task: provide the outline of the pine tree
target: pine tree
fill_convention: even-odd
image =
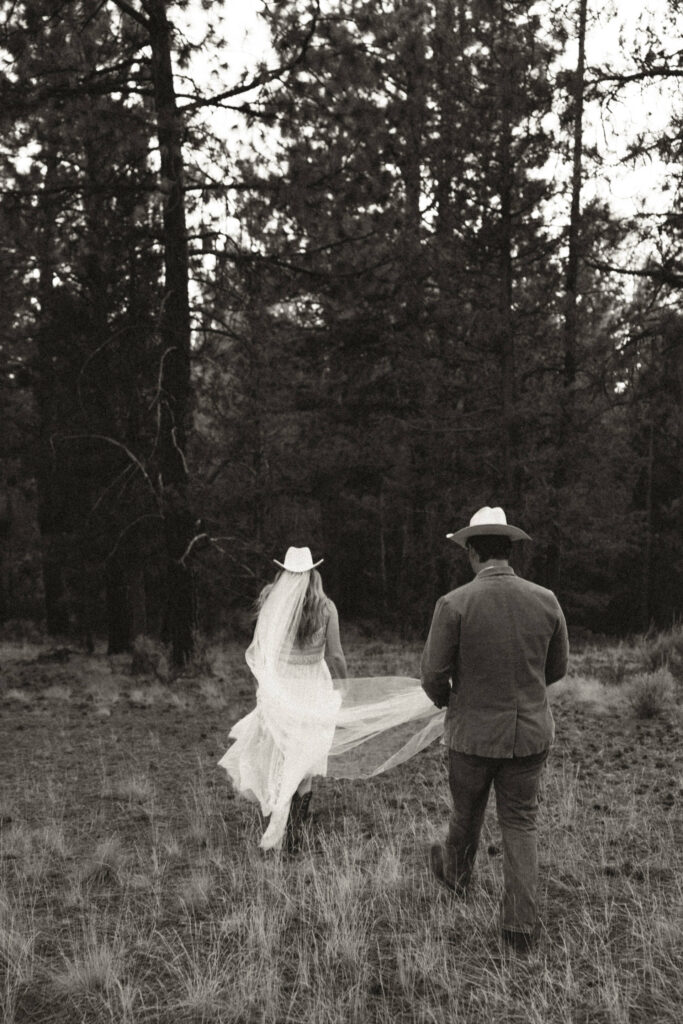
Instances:
[[[268,207],[268,235],[258,239],[270,263],[285,269],[288,302],[298,302],[292,333],[307,339],[311,380],[308,437],[311,450],[308,491],[320,501],[323,533],[331,549],[351,551],[327,568],[343,606],[357,605],[358,575],[367,578],[367,608],[389,605],[406,620],[413,612],[412,582],[429,573],[423,559],[443,530],[444,519],[470,507],[472,480],[484,499],[494,491],[514,507],[521,483],[523,434],[520,378],[536,360],[534,339],[551,320],[550,311],[524,308],[542,289],[555,291],[556,268],[548,267],[544,285],[532,281],[548,241],[540,224],[540,207],[550,188],[537,173],[548,157],[550,141],[538,124],[552,100],[548,69],[553,51],[537,20],[521,5],[460,5],[455,19],[446,5],[411,0],[405,3],[340,2],[321,16],[306,59],[285,90],[271,90],[259,113],[276,121],[281,136],[280,173],[255,183],[242,208]],[[291,3],[273,12],[275,43],[295,32],[301,8]],[[437,556],[431,555],[434,577],[444,576]],[[377,576],[363,567],[380,563]]]
[[[11,211],[19,232],[11,263],[26,295],[24,338],[14,329],[9,343],[30,344],[31,382],[39,419],[39,441],[34,451],[44,555],[44,582],[48,631],[67,633],[73,607],[85,632],[93,633],[102,564],[106,566],[111,650],[129,645],[132,632],[144,628],[144,612],[131,621],[127,590],[136,585],[140,595],[143,549],[149,562],[155,548],[148,527],[157,511],[149,479],[140,473],[142,450],[154,440],[146,414],[156,381],[155,317],[160,298],[157,286],[159,263],[155,240],[157,218],[144,105],[127,100],[126,78],[115,75],[103,88],[100,65],[116,66],[121,44],[107,10],[89,14],[76,4],[53,17],[50,6],[32,4],[17,12],[7,39],[13,59],[12,74],[3,80],[4,114],[13,131],[5,160],[5,210]]]

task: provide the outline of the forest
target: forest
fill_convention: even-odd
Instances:
[[[310,546],[344,621],[416,639],[424,636],[437,595],[470,578],[465,558],[445,539],[483,505],[498,505],[534,539],[515,550],[516,571],[556,591],[573,629],[621,636],[676,622],[683,592],[683,57],[681,0],[646,0],[629,22],[592,0],[253,0],[270,42],[260,59],[239,64],[229,0],[0,0],[0,630],[38,629],[122,653],[142,634],[162,639],[182,665],[200,634],[243,635],[257,594],[290,544]],[[621,182],[636,182],[624,202]]]

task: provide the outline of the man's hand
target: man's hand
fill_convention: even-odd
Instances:
[[[443,596],[437,601],[429,633],[421,661],[421,684],[431,701],[440,709],[447,707],[450,699],[452,667],[455,665],[459,639],[459,623],[457,616],[453,617]]]

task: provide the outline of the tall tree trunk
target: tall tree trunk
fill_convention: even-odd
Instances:
[[[454,7],[450,0],[443,0],[436,6],[432,48],[439,117],[438,148],[434,171],[436,208],[434,274],[437,283],[440,314],[437,320],[440,339],[440,355],[444,359],[446,345],[452,323],[450,312],[450,300],[455,269],[452,249],[454,245],[454,216],[452,186],[457,173],[462,147],[456,146],[456,91],[459,74],[456,46]]]
[[[404,217],[405,258],[404,271],[406,331],[409,339],[408,356],[413,380],[416,368],[414,360],[419,354],[418,347],[421,340],[421,324],[423,308],[424,270],[422,262],[421,231],[422,227],[420,206],[423,139],[425,116],[425,91],[424,84],[425,44],[423,29],[422,5],[420,0],[410,0],[400,6],[407,7],[413,22],[407,37],[402,60],[406,77],[406,127],[405,150],[400,164],[405,194]]]
[[[673,356],[675,377],[677,384],[678,414],[676,423],[677,457],[677,473],[679,494],[683,493],[683,341],[679,333],[676,338]],[[678,500],[676,523],[679,543],[683,543],[683,500]],[[683,565],[679,557],[678,568],[673,570],[677,575],[677,587],[679,595],[683,587]],[[674,599],[669,610],[672,622],[681,615],[680,602],[677,607]]]
[[[142,556],[136,544],[134,551],[134,560],[130,562],[127,568],[128,590],[128,600],[130,608],[131,636],[133,642],[139,635],[144,635],[148,632],[147,609],[145,579]]]
[[[644,633],[650,626],[651,616],[652,557],[653,539],[653,479],[654,457],[654,425],[652,415],[648,425],[648,445],[646,471],[645,520],[640,595],[640,627]]]
[[[380,560],[379,564],[382,601],[382,610],[386,614],[388,610],[387,556],[386,547],[386,526],[385,503],[385,495],[383,487],[384,482],[382,479],[378,500],[378,514],[379,536]]]
[[[182,145],[183,128],[176,101],[172,62],[171,26],[168,21],[166,0],[145,0],[152,57],[152,75],[160,159],[160,178],[164,199],[163,221],[165,292],[160,318],[161,355],[160,360],[159,431],[159,464],[163,498],[167,575],[167,588],[164,633],[171,643],[173,664],[183,665],[192,654],[195,620],[195,599],[192,573],[185,560],[193,533],[193,521],[188,498],[188,476],[185,455],[190,409],[190,322],[188,289],[189,263],[185,217]]]
[[[558,404],[557,453],[555,470],[553,476],[552,525],[547,554],[547,585],[557,592],[561,586],[562,532],[563,491],[570,476],[575,444],[575,425],[574,392],[577,369],[578,309],[578,282],[581,242],[581,195],[583,164],[583,119],[585,84],[585,43],[587,12],[587,0],[579,0],[578,47],[577,65],[573,81],[573,141],[570,219],[568,235],[568,251],[565,280],[565,302],[563,332],[563,347],[564,353],[561,396]]]
[[[499,156],[500,172],[500,184],[499,307],[499,346],[502,382],[503,472],[505,496],[503,501],[513,509],[519,505],[516,468],[517,458],[515,343],[512,304],[513,290],[513,272],[512,249],[513,239],[512,202],[514,183],[512,144],[512,109],[514,84],[513,65],[514,57],[508,37],[508,27],[503,15],[502,28],[503,37],[500,47],[500,116],[501,120]]]
[[[14,519],[13,514],[10,486],[4,483],[0,488],[0,624],[10,617],[10,611],[12,598],[11,575],[12,556],[11,543],[12,528]]]
[[[403,296],[405,316],[404,342],[398,359],[401,394],[399,399],[401,414],[407,420],[406,404],[417,419],[423,416],[429,404],[428,377],[425,371],[427,353],[424,334],[424,295],[425,271],[422,248],[421,182],[426,112],[425,77],[425,20],[423,0],[401,0],[400,6],[410,18],[402,54],[402,64],[405,75],[405,147],[400,164],[404,190],[404,239]],[[425,463],[430,456],[428,438],[414,430],[409,438],[411,474],[404,521],[405,526],[399,566],[398,591],[401,618],[407,620],[410,597],[406,579],[412,573],[411,556],[417,545],[416,533],[427,497],[424,492]]]
[[[35,392],[39,421],[39,435],[37,459],[38,518],[41,536],[43,589],[47,631],[50,636],[66,635],[69,630],[69,616],[64,574],[64,556],[62,479],[56,470],[52,440],[56,425],[55,420],[54,374],[49,323],[53,312],[54,228],[54,202],[51,193],[57,162],[53,141],[48,138],[44,143],[45,159],[44,190],[39,200],[41,213],[38,295],[39,293],[40,323],[37,334],[36,387]]]
[[[115,558],[108,563],[105,579],[106,608],[107,620],[108,644],[107,653],[111,655],[121,653],[130,650],[131,644],[130,612],[127,591],[125,570]]]
[[[248,391],[248,411],[244,420],[245,433],[249,440],[253,486],[251,502],[254,544],[259,550],[266,534],[266,525],[270,512],[270,502],[271,498],[269,482],[270,471],[266,435],[264,431],[264,419],[267,413],[267,403],[271,385],[269,356],[264,350],[263,339],[267,336],[268,328],[264,314],[267,304],[262,287],[262,278],[252,263],[248,262],[244,270],[247,293],[247,307],[244,313],[247,332],[247,366],[245,383]]]
[[[438,108],[438,139],[434,164],[436,215],[432,263],[432,270],[437,290],[436,330],[439,341],[438,357],[442,373],[452,373],[457,364],[456,348],[459,331],[458,314],[463,290],[464,256],[456,231],[459,221],[465,219],[465,214],[453,193],[455,183],[458,195],[463,193],[465,147],[458,143],[459,134],[463,131],[461,121],[468,88],[466,59],[467,31],[463,0],[458,0],[458,17],[452,0],[441,0],[436,8],[432,44],[434,70],[433,77],[436,89],[435,103]]]
[[[570,219],[568,237],[568,253],[566,273],[564,332],[564,381],[566,392],[566,413],[571,416],[573,403],[572,399],[577,367],[577,324],[578,278],[581,237],[581,196],[583,153],[583,119],[585,84],[585,43],[587,8],[587,0],[579,0],[578,58],[574,81],[574,98],[572,174]]]

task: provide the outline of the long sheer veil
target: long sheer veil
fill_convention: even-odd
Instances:
[[[269,676],[288,661],[292,651],[309,583],[309,574],[283,572],[272,586],[259,612],[252,642],[246,652],[245,657],[251,670],[259,681],[262,676]]]
[[[335,681],[335,687],[342,700],[328,757],[327,775],[342,779],[369,778],[384,772],[408,760],[442,736],[444,731],[445,710],[436,708],[424,692],[418,679],[400,676],[354,678]]]

